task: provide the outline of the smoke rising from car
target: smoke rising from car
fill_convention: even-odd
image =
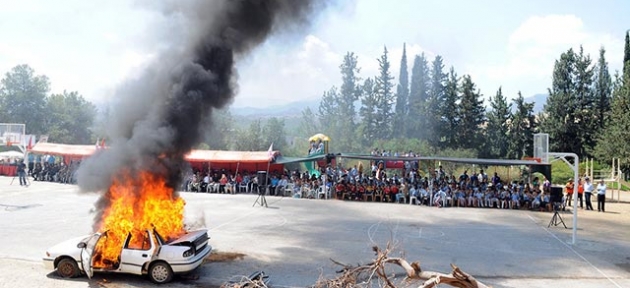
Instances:
[[[172,45],[160,53],[155,60],[139,77],[124,84],[117,91],[117,100],[108,129],[108,148],[102,150],[83,162],[78,172],[78,183],[81,191],[92,192],[107,191],[111,184],[112,178],[123,170],[133,174],[139,171],[148,171],[165,177],[169,186],[177,190],[182,179],[180,172],[186,163],[183,157],[201,141],[214,109],[219,109],[231,103],[237,91],[237,74],[234,67],[237,60],[246,55],[276,32],[296,32],[306,27],[313,17],[313,13],[324,9],[324,1],[308,0],[197,0],[189,1],[144,2],[158,8],[165,17],[182,21],[186,25]]]

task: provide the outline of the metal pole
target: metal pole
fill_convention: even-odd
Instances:
[[[579,185],[579,157],[575,154],[573,154],[574,160],[573,168],[574,172],[574,180],[573,203],[573,215],[572,240],[572,244],[575,244],[577,239],[577,226],[578,224],[577,219],[578,221],[577,214],[577,208],[578,194],[575,188],[576,188],[575,185]]]

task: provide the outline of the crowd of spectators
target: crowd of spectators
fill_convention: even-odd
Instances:
[[[71,160],[69,164],[66,164],[61,157],[56,157],[52,155],[34,155],[30,154],[28,161],[28,175],[35,181],[42,181],[59,183],[70,184],[76,184],[76,173],[80,165],[80,161]]]
[[[442,207],[469,207],[511,209],[524,209],[549,211],[553,209],[550,197],[550,182],[546,179],[534,178],[531,182],[521,181],[505,181],[496,173],[490,176],[483,170],[469,172],[465,170],[460,176],[448,175],[441,166],[423,177],[417,167],[418,163],[406,163],[405,169],[391,171],[402,172],[401,175],[386,170],[382,161],[372,162],[366,172],[361,163],[347,169],[329,166],[315,174],[310,175],[303,171],[272,171],[267,179],[269,188],[269,195],[288,196],[299,198],[330,198],[349,201],[366,201],[404,203]],[[256,192],[259,186],[257,174],[245,171],[234,174],[224,170],[189,173],[185,178],[183,190],[195,192],[226,193]],[[416,155],[410,152],[403,156]]]

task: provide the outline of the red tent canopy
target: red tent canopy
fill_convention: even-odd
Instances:
[[[267,170],[267,166],[272,159],[280,155],[279,151],[273,151],[271,154],[267,151],[232,151],[210,150],[193,150],[186,156],[186,160],[194,166],[199,168],[203,163],[207,163],[210,169],[225,169],[231,171],[245,171],[254,172],[262,170]],[[60,156],[64,156],[64,158],[81,158],[88,157],[95,153],[97,149],[95,145],[76,145],[49,143],[37,143],[30,151],[30,153],[45,154]],[[272,164],[269,169],[272,173],[273,171],[282,172],[284,167],[282,164]]]

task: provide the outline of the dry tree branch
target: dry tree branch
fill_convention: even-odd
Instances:
[[[319,281],[317,287],[333,288],[342,287],[355,287],[359,284],[358,281],[369,271],[369,275],[365,281],[360,283],[371,287],[371,283],[375,276],[382,281],[385,287],[392,288],[396,287],[392,279],[389,278],[385,269],[386,264],[392,264],[400,267],[405,270],[406,280],[412,279],[426,281],[419,287],[428,288],[435,287],[439,284],[445,284],[453,287],[466,288],[485,288],[489,287],[478,281],[471,275],[463,271],[458,267],[451,263],[452,271],[448,274],[431,271],[424,271],[421,269],[420,262],[415,262],[409,263],[406,259],[394,257],[392,258],[388,257],[391,248],[388,242],[387,248],[383,251],[377,246],[372,246],[376,256],[373,262],[362,265],[355,266],[347,265],[333,259],[330,260],[337,265],[344,267],[336,273],[342,273],[337,278]]]

